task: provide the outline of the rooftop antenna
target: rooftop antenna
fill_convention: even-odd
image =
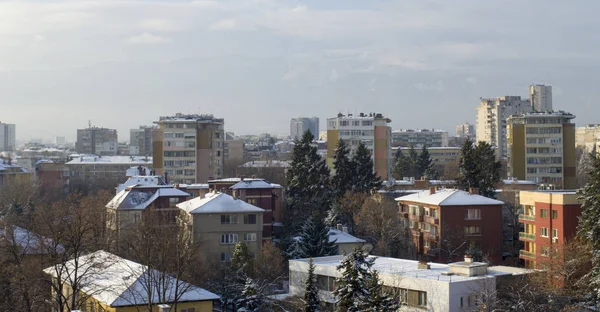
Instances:
[[[90,129],[91,127],[91,120],[88,120],[88,125]]]

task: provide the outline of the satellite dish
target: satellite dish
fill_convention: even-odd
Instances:
[[[362,246],[362,250],[367,253],[371,252],[373,248],[373,245],[367,243]]]

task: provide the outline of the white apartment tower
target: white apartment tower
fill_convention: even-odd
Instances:
[[[536,112],[549,112],[553,111],[552,102],[552,87],[544,85],[529,85],[529,93],[532,110]]]
[[[306,130],[309,130],[316,140],[319,138],[319,117],[300,117],[298,118],[292,118],[290,122],[290,138],[294,140],[295,139],[300,139]]]
[[[529,112],[531,109],[530,101],[522,99],[520,96],[505,96],[496,98],[481,99],[480,104],[477,108],[476,125],[476,141],[482,141],[487,142],[496,148],[498,158],[507,157],[507,118],[514,114]]]
[[[16,146],[16,131],[15,124],[8,124],[0,122],[0,151],[14,151]]]

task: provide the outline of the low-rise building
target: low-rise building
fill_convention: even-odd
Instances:
[[[401,305],[401,311],[479,311],[477,307],[481,307],[486,304],[486,300],[491,300],[500,281],[519,274],[527,274],[529,270],[498,266],[488,267],[488,263],[475,262],[469,257],[465,257],[464,261],[449,264],[427,263],[417,261],[384,257],[375,257],[372,269],[377,271],[382,282],[385,290],[394,295]],[[336,279],[344,273],[335,268],[342,262],[343,256],[313,258],[320,300],[331,306],[335,306],[336,299],[332,292],[336,287]],[[308,275],[309,259],[289,260],[290,294],[300,296],[304,294],[306,280]]]
[[[503,202],[461,190],[453,189],[437,189],[433,187],[429,190],[396,198],[398,203],[400,216],[410,231],[415,248],[419,257],[427,257],[442,262],[452,261],[466,252],[479,253],[478,257],[484,257],[493,263],[499,263],[502,259],[502,208]]]
[[[212,192],[203,197],[197,197],[176,205],[188,214],[190,221],[189,225],[193,230],[192,241],[200,245],[205,256],[209,260],[219,260],[226,262],[231,260],[235,246],[239,241],[247,244],[250,252],[255,255],[259,253],[262,247],[263,219],[264,210],[228,194],[217,192]]]
[[[564,252],[563,248],[565,244],[573,238],[576,234],[578,219],[581,213],[581,201],[576,191],[524,191],[520,192],[519,199],[524,211],[519,217],[519,222],[523,224],[524,232],[519,233],[519,238],[524,244],[524,249],[520,251],[520,258],[524,260],[526,268],[539,269],[543,269],[545,265],[558,255],[559,256]]]
[[[28,170],[21,166],[16,164],[12,164],[7,162],[1,163],[0,161],[0,186],[11,183],[28,183],[31,179],[31,174]]]
[[[152,166],[152,158],[144,156],[107,156],[85,155],[76,155],[69,156],[71,160],[64,164],[69,169],[70,183],[79,183],[83,184],[98,183],[103,183],[103,182],[115,184],[125,180],[127,171],[132,166]]]
[[[448,132],[442,130],[430,129],[402,129],[400,130],[393,130],[391,134],[392,136],[392,146],[397,147],[399,146],[406,147],[412,146],[419,147],[425,146],[430,147],[448,147]]]
[[[219,296],[206,290],[178,279],[169,274],[161,272],[143,265],[120,257],[105,251],[101,250],[47,268],[43,271],[53,278],[53,298],[61,297],[67,301],[71,300],[74,296],[81,296],[85,301],[83,305],[86,311],[125,312],[145,310],[151,305],[153,311],[158,310],[160,304],[172,305],[176,303],[179,311],[212,312],[214,300],[218,300]],[[80,294],[73,294],[72,285],[76,271],[78,275]],[[56,289],[62,289],[62,295],[56,294]],[[69,310],[69,306],[64,307]]]

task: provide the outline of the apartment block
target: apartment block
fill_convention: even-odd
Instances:
[[[552,98],[552,87],[545,85],[529,85],[529,92],[530,100],[532,111],[537,112],[549,112],[553,111]]]
[[[0,152],[5,151],[14,151],[16,147],[16,128],[15,124],[9,124],[0,122]]]
[[[524,232],[519,233],[519,240],[524,243],[524,249],[520,251],[520,258],[524,260],[526,268],[537,269],[542,269],[550,262],[560,258],[565,251],[563,246],[576,235],[578,220],[581,213],[581,201],[578,194],[574,191],[521,191],[519,196],[520,202],[524,210],[523,214],[519,216],[519,222],[523,224]]]
[[[600,125],[596,124],[589,124],[581,127],[576,127],[575,134],[575,141],[576,147],[581,148],[585,150],[585,152],[592,152],[595,148],[598,152],[598,146],[600,143]]]
[[[133,147],[137,148],[137,154],[133,155],[151,156],[153,155],[152,146],[152,134],[153,126],[141,126],[137,129],[130,129],[130,147]]]
[[[262,247],[263,217],[264,210],[230,195],[218,192],[212,192],[203,197],[198,197],[176,205],[191,217],[190,226],[193,232],[193,243],[200,244],[203,253],[207,259],[227,262],[231,260],[235,246],[239,242],[246,243],[251,253],[255,255],[259,253]]]
[[[479,250],[482,256],[487,257],[492,263],[499,263],[502,258],[502,208],[503,202],[456,189],[442,189],[430,188],[430,190],[396,198],[399,208],[399,213],[404,223],[409,229],[418,257],[434,259],[439,262],[446,262],[456,260],[449,256],[446,245],[449,243],[455,251],[452,255],[463,254],[469,249]]]
[[[575,139],[575,126],[572,120],[576,117],[570,113],[560,112],[551,112],[539,113],[516,114],[508,118],[508,147],[509,151],[508,168],[509,175],[518,179],[533,181],[539,184],[547,184],[559,189],[573,189],[577,187],[576,174]]]
[[[224,119],[216,118],[212,115],[185,115],[179,113],[173,116],[160,117],[155,123],[158,127],[152,131],[152,135],[154,162],[154,168],[157,174],[165,176],[168,182],[189,183],[199,183],[208,181],[209,179],[220,178],[223,173],[225,135],[224,130]]]
[[[498,158],[504,158],[508,156],[507,147],[507,118],[514,114],[523,113],[531,111],[531,105],[529,100],[525,100],[518,96],[505,96],[491,99],[481,99],[480,104],[477,108],[476,127],[476,141],[484,141],[496,148],[496,154]]]
[[[461,155],[461,147],[428,147],[427,149],[430,154],[432,160],[434,165],[442,165],[458,163]],[[399,148],[405,157],[410,152],[410,147],[392,147],[392,154],[396,153]],[[414,148],[419,152],[420,152],[420,149]]]
[[[129,156],[106,156],[84,155],[71,155],[71,160],[64,164],[68,170],[69,182],[71,184],[79,183],[83,185],[88,184],[94,184],[103,183],[107,185],[118,183],[125,180],[127,171],[130,167],[137,166],[151,166],[152,162],[152,157]]]
[[[117,155],[118,151],[118,139],[117,130],[113,129],[94,127],[89,127],[84,129],[78,129],[77,133],[76,152],[80,154],[88,154],[104,156]]]
[[[336,118],[327,118],[327,164],[333,169],[333,156],[339,139],[344,140],[353,152],[357,147],[360,141],[371,151],[374,162],[374,172],[384,180],[391,176],[392,155],[391,154],[391,139],[392,137],[391,128],[387,125],[392,121],[379,113],[373,113],[367,114],[361,113],[357,116],[353,116],[352,114],[344,115],[340,113]]]
[[[461,137],[475,137],[475,126],[466,122],[464,123],[456,126],[456,136]]]
[[[227,132],[225,135],[224,150],[224,156],[225,162],[229,161],[233,163],[241,161],[245,159],[245,141],[237,137],[231,132]]]
[[[397,147],[397,146],[404,147],[412,146],[419,147],[425,146],[430,147],[448,147],[448,132],[442,130],[430,129],[416,129],[392,130],[392,146]]]
[[[319,117],[300,117],[298,118],[292,118],[290,122],[290,137],[292,140],[296,139],[300,139],[305,131],[309,130],[316,140],[319,139]]]

